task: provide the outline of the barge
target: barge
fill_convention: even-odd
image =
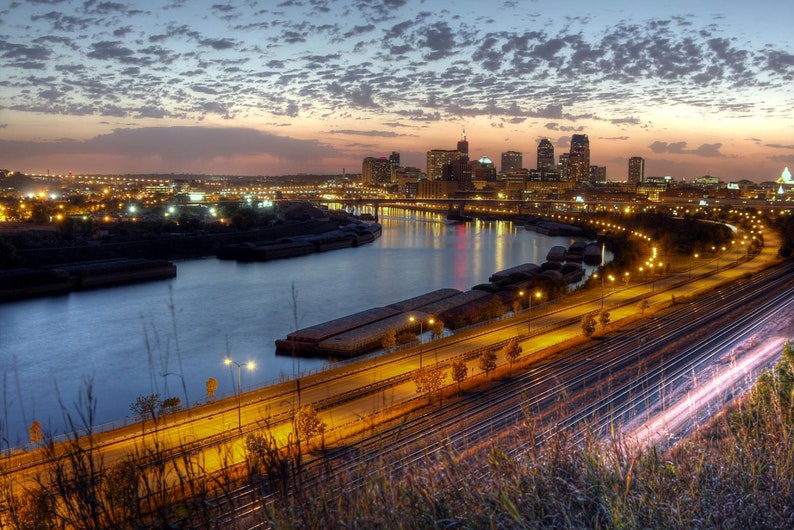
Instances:
[[[50,295],[65,294],[72,291],[113,286],[130,283],[173,278],[177,272],[175,264],[167,260],[134,259],[116,259],[64,264],[48,268],[34,269],[15,269],[7,271],[0,271],[0,302]]]
[[[479,284],[464,292],[452,288],[441,289],[382,307],[377,307],[345,317],[318,324],[290,333],[286,338],[275,341],[277,355],[301,355],[325,357],[336,359],[350,358],[379,349],[387,332],[421,331],[421,323],[428,323],[431,318],[439,320],[450,329],[456,329],[482,321],[483,315],[491,314],[495,299],[505,307],[510,307],[521,298],[522,294],[536,288],[547,288],[564,283],[576,283],[584,277],[584,270],[581,263],[549,261],[540,266],[530,262],[492,274],[488,283]]]

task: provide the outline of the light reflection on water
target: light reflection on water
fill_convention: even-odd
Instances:
[[[274,355],[274,341],[300,328],[443,288],[466,290],[487,280],[494,272],[524,263],[542,263],[552,245],[569,245],[573,239],[543,236],[505,222],[475,222],[462,225],[443,225],[438,214],[425,214],[385,209],[380,221],[384,228],[382,237],[366,246],[264,263],[239,263],[211,258],[178,262],[178,273],[175,279],[71,294],[0,305],[0,386],[4,398],[3,435],[14,445],[25,444],[29,425],[35,418],[56,435],[65,432],[59,400],[72,414],[85,380],[93,379],[98,423],[118,420],[130,415],[129,405],[140,394],[160,393],[161,397],[177,396],[184,401],[183,378],[190,402],[205,398],[205,381],[211,376],[219,381],[218,395],[233,392],[236,376],[222,362],[227,353],[240,363],[252,359],[258,364],[254,373],[243,371],[243,386],[256,386],[292,375],[297,367],[293,359]],[[301,359],[300,370],[321,368],[327,362],[320,359]],[[293,305],[292,285],[297,294]]]

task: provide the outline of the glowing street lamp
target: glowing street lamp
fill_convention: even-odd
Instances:
[[[223,362],[230,367],[230,372],[233,364],[237,367],[237,387],[238,409],[238,429],[240,433],[242,433],[241,424],[241,370],[242,366],[246,366],[249,371],[253,371],[255,367],[255,363],[253,361],[249,361],[245,364],[237,362],[227,356]]]
[[[542,291],[535,291],[534,296],[532,292],[527,292],[528,304],[528,333],[531,333],[532,304],[533,296],[539,300],[542,298]],[[519,291],[519,295],[522,296],[525,294],[523,291]]]
[[[700,254],[696,253],[694,254],[693,254],[691,259],[690,260],[690,264],[689,277],[691,280],[692,275],[693,265],[693,261],[699,257],[699,255]]]
[[[423,365],[423,329],[424,319],[418,319],[414,316],[412,314],[409,318],[410,322],[415,322],[418,320],[420,324],[420,350],[419,348],[420,356],[420,369]],[[435,323],[435,319],[431,317],[428,320],[429,325],[431,326]]]

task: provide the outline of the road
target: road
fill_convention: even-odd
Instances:
[[[545,352],[552,346],[581,339],[580,315],[599,311],[603,303],[610,312],[612,321],[638,317],[638,300],[647,299],[650,313],[669,302],[672,296],[685,297],[756,272],[773,261],[775,243],[769,240],[764,251],[753,260],[728,264],[728,259],[697,260],[692,269],[618,287],[606,286],[601,290],[568,297],[564,303],[533,306],[531,317],[532,333],[528,334],[528,313],[473,330],[393,353],[342,365],[318,374],[245,394],[238,409],[236,398],[212,403],[133,426],[93,435],[90,440],[93,448],[101,452],[105,468],[144,451],[145,447],[155,443],[171,448],[174,456],[189,453],[208,473],[245,459],[242,441],[246,434],[268,428],[278,439],[285,440],[291,430],[291,419],[296,408],[312,403],[329,427],[325,442],[330,446],[347,439],[352,434],[374,429],[373,418],[386,419],[391,415],[403,418],[424,417],[425,438],[442,436],[444,421],[439,410],[426,417],[419,413],[428,398],[418,395],[409,374],[423,364],[447,366],[455,359],[466,360],[471,380],[486,380],[478,366],[479,353],[488,349],[496,350],[511,340],[519,340],[523,350],[522,360],[533,364],[527,375],[533,382],[530,386],[512,387],[505,381],[496,386],[501,395],[532,396],[532,401],[518,405],[523,410],[533,409],[543,429],[572,425],[550,420],[560,390],[554,387],[542,388],[537,381],[569,381],[566,392],[583,392],[597,381],[610,380],[610,391],[618,396],[619,379],[598,370],[588,372],[588,362],[608,367],[609,373],[637,374],[636,363],[625,359],[625,350],[638,347],[636,338],[609,354],[624,359],[619,370],[602,350],[585,353],[582,359],[563,356],[556,363],[550,363]],[[477,392],[450,403],[449,424],[463,427],[489,418],[493,419],[484,432],[492,433],[516,421],[514,416],[506,416],[500,421],[493,408],[499,401],[495,396]],[[1,465],[6,479],[15,487],[29,486],[47,466],[42,450],[7,457]],[[460,439],[476,443],[477,437],[467,432]],[[647,432],[660,429],[647,423],[639,427]],[[473,413],[476,400],[481,399],[482,412]],[[604,405],[614,412],[619,410],[617,401]],[[382,440],[366,442],[366,438],[360,442],[382,447]],[[74,442],[85,446],[89,440],[82,438]],[[628,423],[632,418],[620,416],[619,421]],[[503,367],[507,363],[502,355],[498,360]],[[55,450],[69,451],[69,444]],[[658,339],[663,342],[672,340],[668,336]]]

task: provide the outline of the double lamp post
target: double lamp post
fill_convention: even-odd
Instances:
[[[231,369],[232,364],[237,367],[237,385],[238,417],[238,431],[242,433],[241,424],[241,369],[244,365],[249,371],[253,371],[255,364],[252,360],[245,363],[240,363],[226,356],[224,363]]]

